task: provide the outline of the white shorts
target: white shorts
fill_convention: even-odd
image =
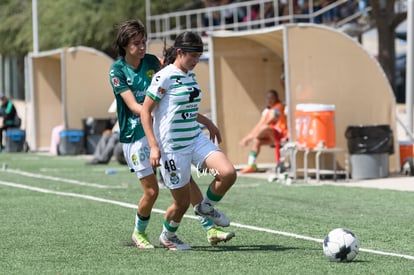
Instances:
[[[200,134],[194,141],[191,147],[183,149],[181,151],[169,153],[161,152],[161,158],[160,162],[161,166],[160,172],[161,171],[166,187],[170,189],[177,189],[182,187],[189,183],[191,175],[191,163],[198,169],[202,169],[205,159],[212,153],[220,150],[218,147],[202,134]]]
[[[136,173],[137,177],[140,179],[149,175],[154,174],[154,172],[151,166],[149,158],[150,156],[150,148],[146,137],[144,137],[139,140],[133,143],[122,143],[123,150],[125,159],[131,171]]]

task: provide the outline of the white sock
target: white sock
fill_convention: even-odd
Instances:
[[[250,152],[249,155],[248,160],[248,164],[249,166],[253,166],[256,163],[257,153],[253,152]]]
[[[217,202],[211,200],[206,197],[204,197],[202,203],[201,201],[201,206],[204,211],[206,207],[210,208],[214,208],[214,207]]]

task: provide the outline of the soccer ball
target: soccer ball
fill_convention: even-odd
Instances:
[[[349,262],[353,260],[357,256],[359,249],[359,241],[355,234],[351,231],[343,228],[336,228],[329,232],[324,240],[323,245],[323,251],[325,255],[330,261],[343,262]]]

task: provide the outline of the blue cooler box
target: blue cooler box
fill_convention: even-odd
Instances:
[[[5,151],[8,152],[21,152],[24,150],[25,136],[25,132],[24,130],[16,129],[8,129],[6,132],[6,138]]]
[[[74,155],[83,154],[84,152],[84,131],[80,130],[70,129],[65,129],[60,132],[60,141],[58,145],[58,154],[61,155]]]

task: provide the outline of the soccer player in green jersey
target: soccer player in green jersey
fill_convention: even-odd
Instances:
[[[160,68],[160,61],[156,56],[146,53],[146,31],[144,25],[138,20],[129,20],[120,24],[115,42],[115,46],[120,57],[111,65],[109,78],[115,95],[120,133],[119,139],[122,144],[125,159],[129,167],[139,178],[143,190],[143,194],[138,204],[134,230],[132,238],[138,248],[154,248],[145,232],[149,222],[151,211],[159,193],[159,188],[153,168],[149,161],[150,148],[141,124],[141,118],[142,104],[146,94],[146,90],[150,83],[153,76]],[[235,233],[224,231],[215,225],[221,223],[217,218],[225,215],[215,210],[213,217],[200,217],[200,221],[207,232],[208,241],[213,244],[231,239]],[[191,199],[194,206],[202,201],[203,197],[197,185],[192,180],[192,195]]]
[[[209,128],[214,124],[198,113],[202,94],[201,90],[196,80],[193,70],[199,61],[203,51],[203,42],[198,34],[191,32],[185,32],[177,36],[173,46],[165,50],[164,68],[154,75],[151,84],[147,90],[147,94],[141,112],[142,123],[151,149],[150,156],[151,165],[155,167],[159,166],[164,179],[165,185],[169,188],[173,198],[173,203],[167,210],[164,222],[163,231],[160,236],[160,243],[167,247],[179,247],[184,250],[190,248],[177,237],[176,232],[184,214],[187,210],[191,201],[191,164],[201,170],[205,170],[213,174],[214,178],[208,189],[206,194],[201,203],[194,207],[195,214],[214,217],[214,205],[220,201],[236,180],[237,176],[234,166],[225,155],[211,139],[215,140],[210,131],[210,140],[202,134],[198,123],[202,123]],[[219,220],[224,223],[229,221],[223,214]],[[214,133],[220,142],[218,129]]]

